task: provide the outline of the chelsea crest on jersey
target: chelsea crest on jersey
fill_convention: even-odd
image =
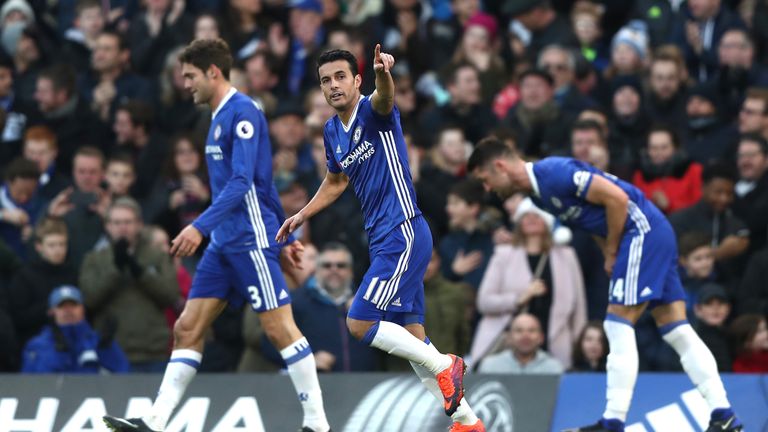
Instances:
[[[328,170],[333,173],[343,173],[348,176],[358,198],[361,202],[370,244],[374,244],[402,222],[421,214],[415,202],[416,197],[408,164],[406,146],[400,125],[399,112],[395,106],[389,115],[380,115],[373,110],[369,96],[365,97],[361,96],[346,126],[337,115],[327,121],[324,130],[324,138]]]

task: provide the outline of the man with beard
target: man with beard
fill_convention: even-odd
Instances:
[[[353,287],[353,258],[351,252],[344,244],[332,241],[324,245],[317,259],[317,267],[313,275],[303,286],[292,293],[294,317],[297,325],[312,346],[318,370],[328,372],[361,372],[378,370],[380,356],[378,351],[355,339],[345,328],[345,320],[354,294]],[[267,352],[273,361],[280,361],[279,354],[270,348]]]
[[[685,121],[686,94],[684,69],[684,64],[667,52],[658,52],[654,58],[650,66],[649,82],[650,86],[645,105],[651,123],[663,122],[674,125],[683,125]]]

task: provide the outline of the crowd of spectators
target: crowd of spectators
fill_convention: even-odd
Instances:
[[[425,282],[427,334],[440,350],[464,354],[479,371],[510,373],[553,373],[604,370],[607,345],[601,324],[607,304],[608,281],[599,247],[589,235],[567,229],[520,195],[501,201],[468,177],[464,167],[475,143],[493,133],[531,160],[554,155],[575,157],[634,184],[668,216],[678,236],[681,275],[688,298],[689,318],[715,355],[721,371],[768,372],[768,2],[761,0],[266,0],[60,0],[5,0],[0,7],[0,347],[0,371],[51,372],[162,372],[169,350],[172,324],[183,305],[199,255],[182,261],[168,256],[168,242],[210,203],[203,143],[211,119],[208,107],[194,105],[183,84],[177,57],[192,39],[221,37],[229,43],[236,61],[229,80],[261,106],[269,121],[274,180],[287,216],[303,208],[326,175],[322,125],[333,113],[318,88],[314,62],[323,49],[342,48],[356,54],[364,95],[373,91],[373,47],[376,42],[397,59],[392,73],[419,206],[432,227],[435,243]],[[314,348],[318,368],[324,371],[404,370],[408,366],[360,344],[347,333],[343,318],[368,262],[367,241],[358,201],[351,190],[295,233],[307,246],[302,270],[286,269],[296,322]],[[215,322],[206,343],[202,371],[269,371],[284,367],[251,311],[229,308]],[[679,362],[646,315],[636,326],[642,370],[680,370]]]

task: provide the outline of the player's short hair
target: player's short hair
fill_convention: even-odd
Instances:
[[[353,76],[358,75],[358,65],[356,57],[350,51],[339,49],[334,49],[322,53],[319,57],[317,61],[316,71],[318,80],[320,79],[319,73],[319,69],[322,65],[336,61],[346,61],[350,67],[350,71]]]
[[[29,160],[22,157],[18,157],[9,163],[5,171],[5,177],[8,182],[11,182],[16,179],[30,179],[39,180],[40,174],[37,164]]]
[[[59,91],[64,90],[68,96],[74,94],[76,82],[76,74],[74,70],[70,65],[62,64],[55,64],[45,69],[38,74],[38,79],[46,79],[51,81],[54,91]]]
[[[646,137],[646,142],[649,142],[650,136],[654,133],[665,133],[669,135],[673,145],[675,149],[680,149],[680,138],[678,134],[675,129],[668,125],[664,124],[654,124],[649,130]]]
[[[717,161],[719,162],[713,162],[705,166],[702,173],[702,180],[705,185],[715,179],[723,179],[728,180],[734,183],[739,179],[735,168],[731,164]]]
[[[142,126],[147,133],[151,128],[153,124],[153,113],[152,106],[144,101],[134,99],[132,100],[128,100],[124,102],[118,107],[118,111],[123,111],[127,112],[134,127]]]
[[[754,143],[758,145],[759,149],[764,156],[768,155],[768,142],[763,136],[758,133],[750,133],[742,135],[739,139],[739,146],[743,142],[750,142]]]
[[[38,222],[35,227],[34,233],[35,243],[42,243],[47,236],[54,235],[60,235],[67,236],[68,232],[66,224],[62,219],[53,217],[45,217]]]
[[[46,142],[51,149],[56,150],[58,149],[57,138],[51,129],[46,126],[42,125],[38,125],[36,126],[32,126],[27,129],[24,135],[24,142],[33,141],[42,141]]]
[[[213,65],[220,69],[225,79],[229,80],[230,71],[233,64],[233,58],[228,44],[220,38],[214,39],[199,39],[192,42],[183,50],[179,56],[179,62],[189,64],[205,72]]]
[[[105,220],[108,221],[110,220],[113,210],[120,208],[128,209],[132,211],[137,219],[137,220],[142,221],[142,213],[140,204],[134,199],[128,196],[124,196],[116,199],[111,203],[107,210],[105,214]]]
[[[711,236],[701,231],[690,231],[681,235],[679,240],[678,251],[680,257],[686,257],[697,249],[704,247],[712,246]]]
[[[606,143],[606,138],[603,132],[603,127],[597,121],[589,119],[584,120],[577,120],[573,125],[571,129],[572,134],[577,131],[594,131],[602,143]]]
[[[495,136],[490,136],[483,139],[478,143],[469,159],[467,166],[467,171],[471,173],[477,169],[484,167],[489,163],[498,158],[505,158],[514,157],[515,155],[514,149],[509,146],[504,142]]]
[[[448,195],[453,195],[470,205],[481,205],[483,202],[485,193],[483,185],[479,180],[472,178],[467,178],[453,185],[449,190]]]

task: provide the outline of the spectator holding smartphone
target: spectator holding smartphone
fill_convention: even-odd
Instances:
[[[74,186],[66,189],[60,193],[53,199],[48,208],[48,215],[55,217],[62,217],[66,224],[69,234],[68,248],[71,262],[78,269],[85,254],[91,250],[103,234],[103,218],[107,208],[111,202],[110,196],[102,187],[104,180],[104,154],[95,147],[85,146],[77,150],[73,162],[73,174]]]

